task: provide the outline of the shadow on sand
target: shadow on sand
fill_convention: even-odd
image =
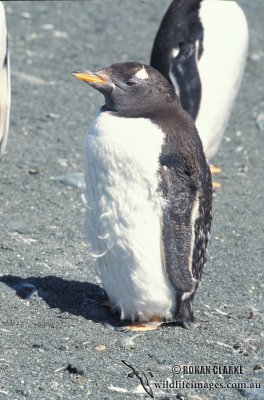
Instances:
[[[110,309],[101,304],[107,300],[107,296],[103,289],[98,285],[88,282],[70,281],[56,276],[36,277],[29,277],[25,279],[18,276],[6,275],[0,278],[0,284],[3,283],[16,291],[16,295],[23,299],[30,299],[34,296],[37,295],[45,301],[50,308],[58,308],[63,312],[84,317],[97,323],[108,324],[115,328],[121,327],[123,325],[119,320],[119,316],[111,312]]]

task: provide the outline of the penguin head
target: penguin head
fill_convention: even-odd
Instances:
[[[173,103],[176,98],[175,91],[169,82],[156,70],[151,66],[134,62],[126,62],[114,64],[106,68],[101,69],[93,73],[89,71],[76,71],[72,73],[76,78],[82,80],[103,94],[105,98],[105,106],[107,110],[118,113],[123,116],[132,117],[148,116],[163,108]]]

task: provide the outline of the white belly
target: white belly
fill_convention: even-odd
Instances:
[[[148,120],[136,118],[131,119],[112,116],[109,112],[99,112],[94,121],[87,136],[86,149],[86,185],[87,209],[86,228],[88,239],[92,246],[98,265],[98,270],[104,287],[113,306],[120,309],[122,319],[147,321],[154,315],[163,318],[170,318],[175,308],[175,293],[169,281],[162,262],[161,247],[161,226],[162,200],[158,193],[158,179],[157,172],[159,167],[158,160],[164,138],[162,131]]]
[[[201,4],[200,15],[204,28],[204,51],[202,56],[198,63],[198,68],[202,84],[202,97],[200,106],[196,121],[196,125],[202,141],[207,158],[211,159],[217,151],[223,134],[226,128],[233,104],[239,89],[243,74],[246,61],[248,45],[248,32],[246,19],[242,10],[235,1],[209,0],[204,0]]]
[[[7,61],[7,65],[4,64],[6,56],[7,50],[7,35],[6,26],[5,13],[4,8],[2,2],[0,2],[0,157],[5,148],[8,134],[9,123],[10,105],[11,99],[10,78],[9,57]]]
[[[4,60],[6,53],[6,37],[7,35],[6,28],[5,13],[4,8],[2,2],[0,2],[0,65],[1,69],[4,62]]]

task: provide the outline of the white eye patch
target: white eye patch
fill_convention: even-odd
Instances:
[[[179,47],[175,48],[174,47],[171,51],[171,56],[173,59],[177,57],[179,53]]]
[[[135,77],[136,78],[141,80],[145,80],[145,79],[149,78],[149,76],[147,72],[144,67],[142,68],[134,75]]]

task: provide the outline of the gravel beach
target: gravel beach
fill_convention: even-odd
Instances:
[[[91,0],[82,1],[5,1],[12,74],[12,103],[10,132],[6,152],[0,163],[0,400],[18,400],[151,399],[151,392],[156,399],[220,399],[264,399],[263,261],[264,257],[264,180],[261,174],[264,169],[264,99],[263,94],[264,68],[263,28],[264,0],[239,1],[248,19],[250,38],[249,54],[242,86],[220,149],[213,162],[223,169],[217,179],[223,187],[214,195],[210,256],[194,305],[195,314],[200,321],[198,327],[188,330],[170,325],[156,331],[135,334],[116,331],[119,319],[99,304],[106,298],[99,285],[84,233],[83,172],[83,149],[86,132],[94,114],[102,102],[102,96],[70,75],[75,69],[95,69],[128,60],[148,63],[154,37],[170,0]],[[149,386],[141,384],[139,376],[144,376]]]

